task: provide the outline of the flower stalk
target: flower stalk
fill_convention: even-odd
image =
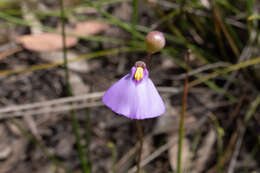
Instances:
[[[137,159],[137,173],[140,173],[141,169],[141,160],[142,156],[143,144],[143,133],[142,124],[142,120],[136,120],[136,124],[138,132],[139,140],[140,141],[139,144],[138,161]]]
[[[151,53],[147,53],[147,55],[145,61],[145,62],[147,65],[147,67],[149,63],[151,58]]]

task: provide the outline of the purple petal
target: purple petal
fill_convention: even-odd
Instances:
[[[163,102],[159,94],[152,81],[148,78],[147,78],[137,86],[137,97],[138,99],[136,100],[138,103],[136,111],[136,119],[142,119],[151,118],[159,116],[165,112],[165,107]]]
[[[144,77],[143,80],[137,83],[132,79],[132,72],[121,79],[110,88],[108,90],[105,94],[102,99],[104,104],[110,108],[117,113],[125,116],[132,119],[142,119],[151,118],[159,116],[165,112],[165,107],[163,102],[152,81],[148,77]]]

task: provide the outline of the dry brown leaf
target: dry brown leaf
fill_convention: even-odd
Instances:
[[[76,27],[73,32],[79,35],[85,35],[83,36],[90,35],[91,35],[99,33],[102,31],[106,30],[109,26],[108,24],[102,23],[98,21],[83,21],[85,22],[80,22],[76,24]]]
[[[170,148],[169,149],[169,157],[170,163],[172,170],[176,171],[177,167],[177,163],[178,145],[178,138],[176,134],[171,136],[170,135],[169,139],[170,144],[172,144]],[[182,154],[182,168],[183,172],[188,172],[186,171],[190,170],[191,162],[191,154],[189,141],[185,138],[183,139]]]
[[[152,138],[144,138],[143,143],[142,156],[142,160],[147,157],[151,154],[153,149],[152,146]]]
[[[30,35],[24,35],[16,39],[17,42],[22,44],[25,48],[29,50],[42,52],[51,51],[61,50],[63,46],[62,37],[61,35],[53,33],[40,33],[42,34]],[[78,40],[76,37],[66,37],[66,47],[68,48],[73,46],[77,44]]]
[[[202,172],[206,165],[207,165],[206,163],[210,157],[212,152],[211,152],[217,137],[215,131],[211,129],[210,129],[209,133],[202,139],[204,140],[200,148],[197,153],[197,159],[193,161],[193,164],[191,173],[198,173]]]
[[[1,60],[7,57],[8,56],[13,55],[13,54],[18,52],[24,49],[20,46],[14,46],[16,47],[11,47],[6,50],[4,50],[4,51],[0,53],[0,60]]]
[[[180,114],[180,108],[171,106],[170,102],[166,98],[165,102],[167,111],[164,115],[159,118],[157,122],[153,132],[154,134],[169,133],[177,132],[179,128]],[[187,114],[185,121],[185,129],[191,130],[196,127],[195,126],[196,122],[196,118],[192,115],[188,113]]]

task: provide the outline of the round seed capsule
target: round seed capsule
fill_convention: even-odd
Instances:
[[[157,31],[153,31],[149,33],[148,34],[146,37],[146,51],[151,54],[155,53],[163,49],[165,45],[165,38],[164,36],[161,32]]]

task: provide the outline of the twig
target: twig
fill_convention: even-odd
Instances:
[[[216,62],[218,63],[208,64],[203,66],[196,69],[192,70],[188,73],[188,76],[192,76],[196,74],[200,73],[204,71],[217,68],[222,67],[226,67],[230,65],[229,63],[221,62]],[[180,80],[185,79],[186,75],[186,73],[178,75],[174,75],[170,78],[173,80]]]
[[[0,45],[0,52],[4,52],[10,50],[8,49],[13,49],[19,46],[16,42],[13,42],[11,41],[5,44]]]
[[[83,94],[83,95],[60,98],[54,100],[50,100],[41,102],[29,103],[31,104],[14,105],[2,108],[0,108],[0,120],[12,117],[19,117],[25,115],[34,115],[51,113],[55,113],[62,112],[74,109],[78,109],[88,107],[92,107],[99,106],[103,105],[100,100],[101,98],[104,94],[104,92],[94,92],[96,93]],[[173,87],[160,87],[157,89],[161,92],[168,93],[178,93],[182,91],[182,89],[178,89]]]
[[[103,103],[101,102],[94,102],[90,103],[82,103],[74,105],[63,105],[53,108],[46,108],[48,109],[42,108],[38,110],[30,110],[21,112],[17,112],[2,114],[0,116],[0,120],[8,118],[20,117],[24,116],[37,115],[45,114],[45,115],[54,113],[58,113],[70,111],[78,109],[88,108],[91,107],[95,107],[103,105]]]
[[[229,118],[227,122],[226,127],[229,127],[232,123],[237,115],[238,115],[242,105],[246,97],[246,90],[245,88],[241,97],[240,97],[238,102],[235,108],[231,113],[229,116]]]
[[[6,57],[18,52],[24,49],[20,46],[15,46],[17,47],[13,47],[9,49],[8,49],[5,51],[0,53],[0,60],[4,59]]]
[[[103,105],[101,101],[100,100],[104,93],[105,92],[94,92],[96,93],[92,93],[81,95],[55,99],[56,100],[50,100],[41,102],[29,103],[31,104],[14,105],[6,107],[0,108],[0,120],[13,117],[19,117],[29,115],[33,115],[46,114],[64,112],[69,111],[73,109],[80,109],[88,107],[94,107],[101,106]],[[158,90],[160,93],[175,94],[182,92],[183,90],[182,88],[166,87],[158,87]],[[226,106],[227,106],[234,103],[231,102],[222,102],[224,103],[210,104],[206,107],[209,109],[213,109],[217,107]],[[190,91],[195,93],[197,92],[201,92],[199,88],[191,88]],[[191,110],[197,112],[201,112],[205,109],[198,108],[194,108],[196,109]]]
[[[156,158],[161,154],[169,149],[169,147],[173,145],[173,143],[167,143],[165,144],[159,148],[154,152],[147,157],[147,158],[142,161],[140,166],[141,168],[143,167],[152,161]],[[137,171],[137,167],[135,166],[131,168],[128,172],[129,173],[135,173]]]
[[[191,82],[190,83],[189,87],[192,87],[197,85],[206,81],[214,78],[222,74],[224,74],[234,71],[239,70],[243,68],[249,67],[250,66],[255,65],[260,63],[260,57],[258,57],[253,59],[252,59],[238,63],[237,64],[231,65],[224,69],[220,71],[220,70],[213,72],[198,79]]]
[[[244,121],[246,124],[247,126],[247,124],[254,114],[257,109],[257,108],[260,104],[260,94],[258,94],[257,98],[252,102],[251,106],[244,119]]]
[[[24,114],[30,114],[30,112],[34,115],[38,114],[54,112],[59,112],[59,108],[69,110],[73,107],[82,107],[84,106],[91,107],[91,105],[95,106],[95,104],[97,104],[104,92],[96,92],[96,93],[81,95],[83,96],[74,96],[47,101],[21,105],[11,106],[0,109],[0,119],[3,119],[7,117],[11,117],[20,116]]]
[[[94,107],[103,105],[101,101],[100,100],[104,93],[105,92],[96,92],[94,93],[90,93],[77,96],[74,96],[62,98],[40,102],[30,103],[31,104],[14,105],[6,107],[0,108],[0,120],[13,117],[20,117],[26,115],[36,115],[43,114],[56,113],[68,111],[74,109],[79,109],[89,107]],[[179,93],[183,91],[183,88],[167,87],[158,87],[158,90],[160,93],[175,94]],[[209,104],[207,108],[212,109],[216,107],[225,106],[232,104],[232,102],[225,102],[216,104],[210,105]],[[197,92],[201,92],[199,88],[191,88],[190,91],[195,93]],[[201,111],[201,109],[199,108],[195,108],[194,111]]]
[[[229,88],[230,85],[237,75],[239,71],[233,71],[229,77],[228,77],[227,81],[224,86],[222,91],[219,94],[216,99],[217,102],[223,97],[225,93]],[[238,63],[241,63],[249,59],[250,58],[250,54],[251,48],[249,46],[245,46],[245,48],[243,49],[241,54],[238,60]]]
[[[230,35],[223,21],[222,22],[222,18],[218,9],[217,6],[214,1],[212,2],[213,12],[214,16],[216,20],[223,32],[226,38],[230,45],[232,50],[236,57],[239,57],[240,55],[239,49],[237,47],[234,41]]]
[[[230,164],[228,168],[228,172],[226,173],[233,173],[235,168],[236,163],[238,155],[239,155],[239,153],[243,140],[246,129],[244,126],[241,130],[240,134],[235,146],[234,152],[232,156]]]
[[[115,167],[115,168],[117,171],[118,172],[126,172],[126,171],[128,168],[129,167],[124,165],[126,165],[133,160],[133,158],[138,149],[138,144],[136,144],[133,148],[128,151],[118,162]],[[136,172],[136,165],[135,168],[134,172]],[[141,165],[142,167],[142,162]]]

